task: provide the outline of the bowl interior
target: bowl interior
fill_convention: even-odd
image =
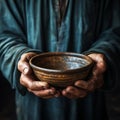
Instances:
[[[85,56],[80,54],[70,53],[43,53],[45,54],[40,54],[36,56],[35,56],[31,59],[30,63],[32,66],[33,67],[40,69],[56,70],[64,71],[68,70],[72,70],[82,68],[87,66],[91,64],[92,63],[91,59]]]

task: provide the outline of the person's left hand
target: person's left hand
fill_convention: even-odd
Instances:
[[[87,55],[92,58],[95,63],[94,67],[93,68],[92,75],[89,80],[85,81],[86,80],[79,80],[75,82],[74,86],[68,86],[66,89],[62,90],[62,95],[68,98],[83,98],[88,95],[90,91],[91,92],[97,89],[98,88],[102,87],[102,86],[104,82],[103,77],[103,75],[106,70],[105,56],[102,54],[97,53],[94,53]]]

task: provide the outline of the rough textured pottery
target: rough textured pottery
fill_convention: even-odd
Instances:
[[[87,56],[80,54],[68,52],[49,52],[45,53],[42,53],[31,58],[29,62],[34,72],[34,73],[39,80],[47,82],[52,85],[56,87],[65,87],[71,85],[73,85],[76,80],[86,79],[88,76],[91,70],[93,65],[93,61]]]

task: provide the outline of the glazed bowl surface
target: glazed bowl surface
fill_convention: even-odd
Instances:
[[[58,87],[62,87],[60,88],[66,87],[70,85],[73,85],[76,80],[85,80],[89,75],[93,66],[93,62],[91,58],[85,55],[76,53],[66,52],[48,52],[46,53],[42,53],[35,56],[31,58],[29,62],[31,67],[32,67],[34,73],[39,80],[44,81],[52,85],[53,86]]]

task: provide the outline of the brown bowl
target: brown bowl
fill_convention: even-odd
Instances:
[[[90,72],[93,65],[93,62],[91,58],[82,54],[73,53],[69,52],[48,52],[46,53],[42,53],[31,58],[29,62],[34,72],[34,73],[39,80],[47,82],[52,85],[56,87],[65,87],[71,85],[73,85],[76,80],[86,79],[88,76]]]

